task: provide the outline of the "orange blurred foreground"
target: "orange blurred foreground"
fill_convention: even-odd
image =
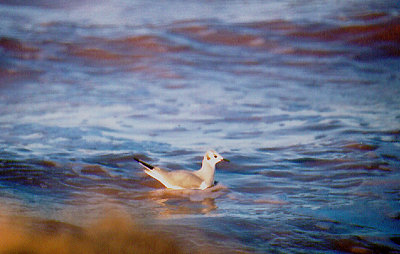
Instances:
[[[137,225],[125,219],[105,219],[98,222],[94,225],[86,228],[80,227],[65,223],[52,220],[45,220],[7,217],[1,216],[0,231],[0,253],[55,253],[64,254],[73,253],[77,254],[82,253],[88,254],[93,253],[184,253],[176,241],[164,233],[152,231]]]
[[[108,212],[104,218],[96,220],[89,219],[95,222],[88,226],[80,226],[60,221],[29,217],[5,215],[0,211],[0,254],[20,254],[24,253],[45,254],[93,254],[103,253],[114,254],[133,253],[137,254],[146,253],[222,253],[250,253],[236,244],[226,239],[212,239],[204,234],[189,227],[152,225],[145,223],[140,224],[132,221],[127,214],[120,212]]]

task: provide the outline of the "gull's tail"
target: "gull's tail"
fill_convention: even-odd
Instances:
[[[177,189],[182,189],[181,187],[172,185],[167,179],[167,175],[166,174],[167,172],[157,167],[155,167],[135,157],[134,156],[134,160],[135,160],[147,169],[144,170],[145,173],[159,181],[162,184],[166,187],[168,188]]]
[[[153,170],[154,168],[155,167],[143,161],[136,157],[134,157],[134,161],[135,160],[139,163],[146,168],[150,170]]]

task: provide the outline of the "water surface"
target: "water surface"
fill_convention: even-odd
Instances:
[[[165,1],[159,4],[115,0],[102,2],[74,1],[68,3],[41,1],[30,4],[20,1],[0,1],[0,195],[4,210],[81,225],[90,217],[97,218],[106,207],[117,207],[133,217],[154,225],[164,225],[185,245],[211,245],[223,249],[265,253],[333,252],[400,253],[400,195],[400,73],[400,28],[399,7],[397,1],[352,1],[328,3],[324,1],[201,1]],[[216,176],[217,185],[206,192],[188,191],[165,191],[160,184],[145,175],[132,157],[139,156],[153,164],[174,169],[181,168],[198,169],[204,152],[212,147],[232,162],[218,164]]]

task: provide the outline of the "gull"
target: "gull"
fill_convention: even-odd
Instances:
[[[202,163],[202,168],[196,171],[184,170],[180,170],[168,171],[151,165],[135,157],[133,158],[145,168],[144,172],[150,176],[154,178],[164,185],[167,189],[197,189],[204,190],[214,184],[215,167],[218,162],[225,161],[229,162],[229,160],[225,159],[219,154],[211,149],[205,153]]]

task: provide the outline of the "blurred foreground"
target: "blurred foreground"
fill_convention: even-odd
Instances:
[[[131,221],[120,218],[116,219],[104,219],[91,226],[85,227],[79,227],[74,225],[51,220],[41,220],[29,218],[15,218],[10,217],[1,219],[4,221],[0,227],[0,249],[1,253],[58,253],[62,254],[73,253],[77,254],[82,253],[88,254],[93,253],[184,253],[177,241],[168,236],[164,233],[149,230],[134,224]]]
[[[125,214],[118,212],[111,212],[107,216],[94,221],[85,226],[80,226],[55,220],[48,220],[31,217],[27,217],[4,215],[0,215],[0,253],[5,254],[17,253],[54,254],[54,253],[63,254],[119,253],[134,253],[136,254],[147,253],[248,253],[247,252],[231,248],[217,248],[207,243],[206,237],[198,233],[194,240],[189,235],[188,239],[182,238],[182,231],[188,230],[188,228],[174,228],[166,226],[151,226],[145,223],[136,223]],[[174,230],[181,234],[173,234]]]

